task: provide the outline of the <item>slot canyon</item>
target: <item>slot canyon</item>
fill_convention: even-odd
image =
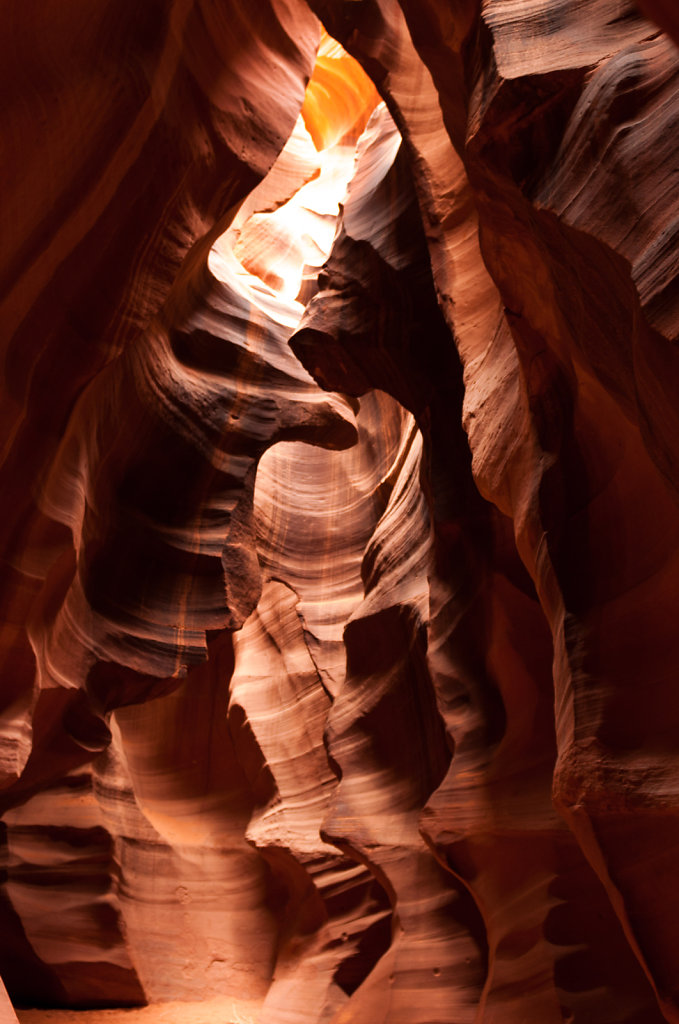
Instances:
[[[679,1024],[679,6],[672,0],[31,0],[5,5],[2,34],[2,270],[0,690],[0,1024]]]

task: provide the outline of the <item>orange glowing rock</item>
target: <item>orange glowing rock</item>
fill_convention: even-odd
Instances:
[[[335,144],[350,132],[355,140],[363,130],[372,111],[380,100],[376,88],[358,63],[333,39],[324,32],[311,80],[307,87],[301,113],[317,149],[322,150]]]

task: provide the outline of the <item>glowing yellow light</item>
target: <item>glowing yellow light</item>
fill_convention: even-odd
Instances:
[[[234,284],[233,271],[236,265],[248,276],[238,275],[239,288],[249,288],[253,302],[255,294],[261,298],[261,282],[276,296],[280,309],[300,317],[303,311],[300,296],[306,283],[312,287],[318,271],[328,256],[334,239],[337,219],[353,172],[357,142],[380,99],[375,87],[357,62],[344,51],[340,45],[324,32],[313,74],[307,88],[300,118],[281,156],[262,185],[260,195],[255,191],[249,203],[239,214],[227,233],[214,245],[211,268],[217,276]]]

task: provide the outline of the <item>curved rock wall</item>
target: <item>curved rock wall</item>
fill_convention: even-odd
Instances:
[[[241,3],[174,0],[145,7],[52,8],[13,13],[3,39],[7,106],[3,328],[3,553],[0,704],[3,787],[0,972],[15,1004],[79,1007],[239,997],[264,1024],[561,1024],[647,1024],[678,1020],[676,635],[673,612],[679,594],[676,408],[678,27],[671,3],[625,1],[380,0]]]

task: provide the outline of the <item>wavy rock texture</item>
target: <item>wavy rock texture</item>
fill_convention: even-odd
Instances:
[[[483,0],[386,0],[241,3],[174,0],[146,8],[44,9],[38,39],[30,9],[13,12],[3,37],[7,120],[3,406],[2,765],[1,975],[15,1004],[84,1007],[203,1001],[269,1024],[652,1024],[679,1021],[677,643],[673,612],[679,594],[677,191],[679,27],[673,5],[659,0]]]
[[[2,545],[8,573],[5,622],[1,642],[7,727],[3,729],[3,774],[10,782],[24,768],[30,746],[31,710],[36,699],[34,661],[24,625],[49,575],[61,589],[72,574],[70,536],[41,514],[39,495],[77,397],[120,352],[128,360],[141,330],[158,310],[191,246],[215,230],[272,164],[296,121],[319,36],[318,23],[304,5],[269,4],[259,9],[270,27],[264,38],[253,28],[246,5],[232,4],[229,9],[179,1],[113,9],[102,5],[90,16],[76,6],[68,12],[53,8],[40,13],[40,49],[34,53],[36,34],[32,13],[12,19],[2,40],[6,118],[3,201],[6,215],[3,275],[3,441],[2,492],[7,496]],[[238,40],[248,38],[247,53]]]

